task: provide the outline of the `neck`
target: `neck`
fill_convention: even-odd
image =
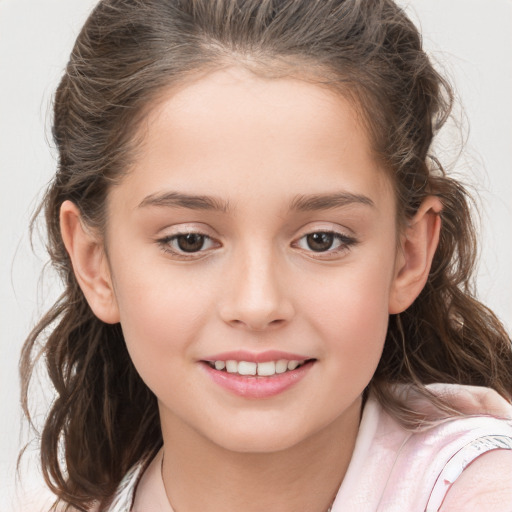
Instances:
[[[162,474],[167,496],[175,512],[230,512],[234,511],[255,512],[260,510],[287,512],[302,510],[314,512],[327,512],[345,475],[353,451],[359,424],[361,403],[358,399],[344,414],[318,432],[296,445],[281,451],[268,453],[243,453],[227,450],[213,443],[185,425],[177,423],[162,415],[162,428],[164,439],[164,455]]]

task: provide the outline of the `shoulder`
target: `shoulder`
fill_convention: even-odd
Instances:
[[[400,391],[407,391],[405,398],[410,409],[422,415],[426,421],[416,429],[408,429],[394,453],[389,453],[392,462],[384,495],[391,507],[398,493],[411,509],[419,503],[425,503],[427,511],[469,511],[512,512],[512,406],[493,390],[466,386],[444,385],[429,386],[431,392],[457,411],[456,416],[438,410],[426,397],[416,395],[405,388]],[[391,415],[386,421],[384,443],[389,439],[389,432],[400,431],[401,423]],[[492,493],[492,502],[488,497]]]
[[[512,450],[505,450],[499,449],[484,454],[473,461],[461,474],[449,490],[439,512],[454,512],[462,510],[466,512],[475,512],[484,510],[491,512],[512,512]]]

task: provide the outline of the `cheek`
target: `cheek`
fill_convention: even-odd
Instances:
[[[325,344],[326,355],[336,355],[331,359],[346,374],[361,374],[361,377],[370,379],[379,361],[386,335],[388,323],[388,304],[394,266],[394,262],[391,257],[387,260],[372,256],[370,258],[362,259],[338,272],[313,288],[309,298],[307,308],[310,320],[316,330],[322,333],[323,339],[328,340]]]
[[[372,293],[364,293],[358,294],[347,282],[347,286],[343,291],[336,293],[336,299],[324,303],[316,312],[312,312],[318,320],[317,325],[319,329],[326,333],[326,338],[332,340],[329,348],[337,351],[341,351],[346,358],[358,360],[360,356],[364,358],[380,351],[384,342],[388,323],[387,300],[387,295],[376,290]]]
[[[120,321],[129,353],[136,367],[144,380],[159,367],[160,374],[167,375],[166,371],[177,367],[177,363],[189,354],[207,321],[206,319],[210,310],[211,298],[207,291],[209,286],[196,286],[194,281],[183,275],[172,273],[164,266],[158,269],[153,265],[137,271],[117,267],[118,271],[115,277],[116,298],[120,313]]]

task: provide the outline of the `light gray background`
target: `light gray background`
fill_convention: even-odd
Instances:
[[[15,488],[16,455],[22,443],[28,440],[26,426],[22,428],[18,394],[17,362],[23,340],[41,313],[58,294],[59,287],[54,278],[39,279],[46,258],[41,243],[36,243],[36,256],[32,252],[27,231],[30,216],[55,168],[55,155],[50,148],[50,109],[51,97],[79,29],[96,0],[0,0],[0,351],[0,512],[20,510],[14,503],[15,494],[30,496],[32,487],[37,487],[40,477],[35,463],[36,451],[31,446],[24,466],[25,486]],[[512,327],[512,81],[512,0],[402,0],[413,18],[421,24],[426,46],[454,82],[464,108],[464,116],[459,109],[456,119],[469,126],[466,149],[455,165],[455,171],[479,189],[483,209],[481,230],[482,254],[478,283],[482,300],[494,309],[510,331]],[[456,155],[451,148],[457,146],[457,130],[448,130],[439,146],[445,161],[453,162]],[[48,389],[35,399],[43,406],[51,394]]]

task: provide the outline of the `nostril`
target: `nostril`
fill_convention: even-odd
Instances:
[[[275,319],[270,322],[269,325],[280,325],[286,322],[286,320],[282,319]]]
[[[230,322],[232,326],[246,329],[257,332],[260,331],[264,331],[270,329],[278,328],[284,325],[288,321],[284,319],[274,319],[276,320],[264,321],[252,321],[234,320]]]

